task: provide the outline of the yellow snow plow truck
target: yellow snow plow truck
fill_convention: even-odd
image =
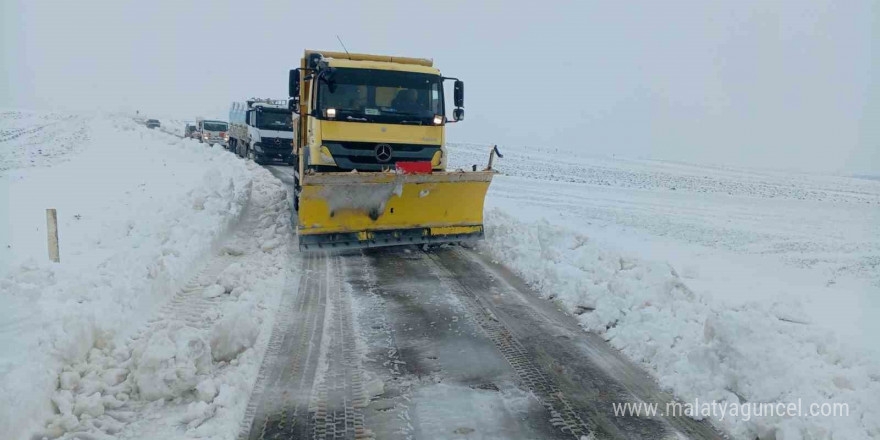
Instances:
[[[299,68],[290,71],[289,82],[290,108],[299,116],[294,125],[294,153],[297,161],[295,207],[298,213],[297,231],[301,250],[359,248],[410,244],[456,242],[480,239],[483,235],[483,203],[493,175],[490,152],[490,166],[480,171],[446,171],[445,124],[463,120],[463,82],[457,79],[443,77],[430,60],[424,59],[306,50]],[[447,119],[443,85],[446,80],[454,80],[453,117]]]

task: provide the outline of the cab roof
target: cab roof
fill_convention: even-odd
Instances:
[[[260,102],[256,102],[252,104],[252,107],[255,108],[259,107],[267,109],[282,109],[286,110],[289,108],[285,105],[274,103]]]
[[[433,61],[429,59],[352,53],[311,50],[306,50],[303,61],[308,60],[311,55],[316,54],[320,54],[330,67],[386,70],[412,72],[440,75],[440,71],[433,67]]]
[[[422,73],[436,75],[440,75],[440,71],[433,67],[411,64],[406,64],[393,62],[373,61],[366,61],[342,59],[326,58],[325,59],[330,67],[346,68],[367,69],[398,71]]]

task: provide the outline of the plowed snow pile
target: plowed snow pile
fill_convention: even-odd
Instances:
[[[8,111],[0,115],[1,132],[21,135],[0,139],[0,163],[5,164],[0,199],[9,210],[0,237],[2,257],[0,271],[0,393],[0,438],[26,438],[38,432],[51,437],[84,435],[88,438],[152,437],[151,430],[137,424],[164,409],[175,413],[173,432],[181,423],[210,435],[218,430],[233,435],[257,371],[261,341],[273,315],[267,311],[278,297],[255,292],[278,292],[283,281],[289,213],[284,189],[269,173],[219,148],[212,148],[137,125],[130,118],[95,115],[66,115],[48,128],[36,123],[21,128],[22,120],[43,121],[57,117],[31,112]],[[58,208],[61,264],[49,263],[46,257],[45,208]],[[70,127],[69,135],[41,135],[64,124]],[[246,213],[252,211],[250,229],[239,231]],[[21,154],[23,137],[30,146],[33,153]],[[75,138],[75,146],[56,140]]]

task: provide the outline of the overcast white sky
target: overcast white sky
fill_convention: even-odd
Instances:
[[[2,53],[0,107],[135,109],[168,117],[225,116],[230,101],[252,96],[286,97],[287,70],[297,64],[304,48],[339,50],[338,33],[351,51],[433,58],[444,74],[466,80],[466,122],[448,127],[449,140],[558,147],[599,154],[816,171],[880,174],[880,1],[666,1],[662,2],[596,1],[485,2],[469,1],[300,2],[70,1],[2,1]]]

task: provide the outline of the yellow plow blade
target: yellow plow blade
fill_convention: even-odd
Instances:
[[[481,239],[483,235],[483,207],[486,194],[494,172],[490,171],[473,172],[439,172],[431,174],[363,173],[322,173],[305,175],[301,183],[298,232],[300,249],[360,248],[409,244],[453,242]]]

